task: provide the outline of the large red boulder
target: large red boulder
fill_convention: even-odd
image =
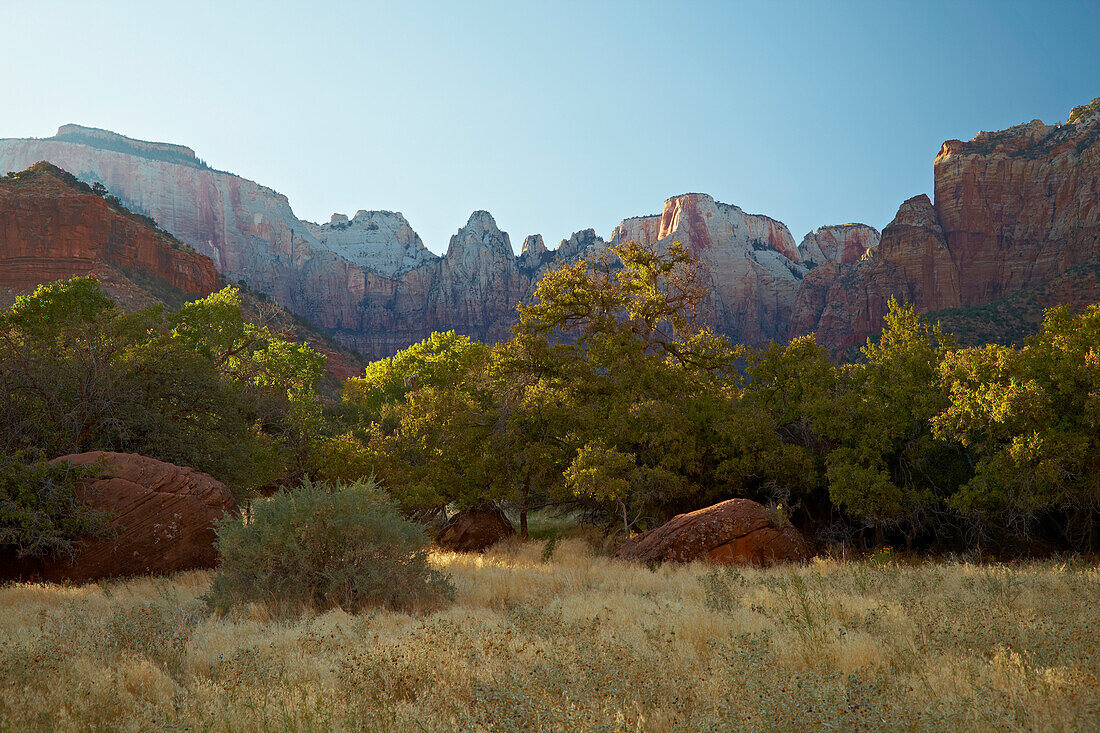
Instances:
[[[60,457],[50,462],[82,466],[101,463],[104,467],[97,477],[84,480],[76,490],[76,498],[93,510],[108,513],[108,533],[106,539],[89,538],[82,542],[74,558],[48,558],[20,562],[7,557],[0,564],[0,576],[51,581],[88,582],[106,578],[213,567],[218,560],[212,524],[227,512],[236,513],[238,508],[227,486],[205,473],[138,455],[97,451]]]
[[[810,548],[798,530],[778,515],[770,512],[762,505],[748,499],[731,499],[697,511],[676,516],[667,523],[639,535],[616,551],[615,557],[648,561],[692,562],[697,560],[715,564],[768,566],[779,563],[802,562],[811,558]]]
[[[502,511],[494,507],[476,509],[460,512],[445,523],[437,536],[436,541],[439,546],[445,549],[457,552],[482,552],[498,542],[514,534],[514,529]]]

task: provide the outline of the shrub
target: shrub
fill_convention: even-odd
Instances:
[[[105,514],[91,510],[75,496],[74,490],[78,482],[97,473],[98,469],[90,466],[76,467],[66,464],[54,466],[47,463],[26,465],[15,458],[0,454],[0,551],[14,551],[19,558],[69,555],[74,557],[79,542],[87,536],[104,536],[108,533]]]
[[[404,520],[372,478],[347,485],[305,482],[294,490],[283,489],[255,505],[248,521],[227,517],[217,524],[217,543],[222,559],[206,601],[221,613],[240,603],[259,602],[277,615],[295,615],[306,609],[323,610],[339,606],[350,613],[372,605],[399,608],[431,604],[454,596],[450,580],[427,564],[428,536],[422,527]]]

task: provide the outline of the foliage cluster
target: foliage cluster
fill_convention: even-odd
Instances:
[[[811,335],[761,349],[732,345],[700,323],[705,296],[695,264],[679,245],[660,251],[626,242],[601,259],[565,265],[542,278],[531,304],[522,305],[514,338],[490,348],[453,333],[440,334],[369,367],[363,377],[345,383],[346,432],[329,443],[330,456],[352,472],[377,471],[405,510],[422,514],[491,500],[511,505],[523,519],[530,508],[553,505],[577,511],[626,533],[721,499],[739,495],[786,506],[792,522],[822,539],[950,550],[978,545],[1022,548],[1039,537],[1059,547],[1087,550],[1100,546],[1100,438],[1096,402],[1100,397],[1100,305],[1074,317],[1062,308],[1049,311],[1041,331],[1020,347],[963,348],[942,328],[892,300],[882,336],[866,344],[852,363],[834,364]]]
[[[227,288],[169,314],[157,307],[127,314],[102,292],[95,277],[79,277],[39,287],[32,295],[19,297],[8,311],[0,313],[0,454],[24,453],[28,459],[48,459],[65,454],[99,450],[133,452],[208,472],[243,493],[304,474],[311,444],[322,418],[314,388],[322,373],[323,357],[303,344],[290,343],[243,319],[238,291]]]
[[[281,490],[267,499],[254,503],[250,520],[243,524],[237,517],[226,517],[216,525],[218,549],[222,558],[208,597],[209,604],[220,612],[246,603],[261,603],[277,615],[292,615],[305,609],[323,610],[337,606],[350,613],[372,605],[398,609],[429,604],[454,593],[447,579],[427,564],[427,550],[430,540],[423,528],[404,519],[372,479],[336,486],[307,480],[293,490]]]
[[[1068,124],[1073,124],[1086,118],[1092,114],[1100,110],[1100,96],[1090,102],[1073,108],[1068,119]]]
[[[26,464],[12,457],[0,455],[0,552],[13,553],[17,558],[74,555],[78,542],[89,536],[105,535],[107,516],[89,510],[76,496],[77,482],[95,475],[97,468],[87,466],[77,467],[67,464],[54,466],[46,463]]]
[[[317,392],[324,357],[244,319],[238,291],[229,288],[168,314],[158,309],[125,314],[86,277],[43,286],[0,317],[0,453],[31,451],[36,459],[96,449],[137,452],[211,473],[240,491],[296,484],[304,477],[346,483],[376,474],[404,515],[423,519],[490,501],[517,511],[524,536],[529,511],[551,506],[625,535],[674,515],[738,495],[781,507],[791,523],[825,541],[935,549],[1048,547],[1087,550],[1100,546],[1100,304],[1076,316],[1061,308],[1048,311],[1041,330],[1019,346],[960,347],[950,334],[906,305],[891,302],[883,333],[849,363],[834,364],[811,335],[759,349],[734,345],[704,325],[707,296],[697,265],[679,244],[660,250],[627,242],[594,259],[565,265],[544,275],[509,340],[491,347],[456,333],[437,333],[346,381],[340,405],[325,405]]]

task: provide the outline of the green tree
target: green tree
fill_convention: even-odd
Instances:
[[[878,341],[869,340],[861,350],[865,361],[842,366],[834,386],[810,413],[824,435],[835,444],[825,463],[831,501],[867,521],[876,530],[876,544],[884,542],[884,531],[892,526],[903,530],[909,546],[942,500],[958,485],[966,460],[955,446],[937,440],[931,433],[931,419],[947,406],[947,393],[937,378],[939,365],[953,348],[953,341],[938,325],[925,322],[911,305],[900,305],[891,297],[884,330]]]
[[[538,417],[538,428],[528,442],[561,463],[560,491],[582,505],[619,520],[627,531],[637,523],[664,518],[674,511],[733,496],[756,492],[785,480],[788,461],[774,459],[783,446],[766,412],[739,402],[737,390],[727,388],[735,374],[734,349],[702,324],[706,291],[696,263],[679,243],[662,251],[629,241],[598,260],[571,264],[546,274],[537,287],[533,304],[519,306],[520,320],[513,342],[501,351],[500,374],[523,386],[526,415]]]
[[[1100,305],[1093,305],[1076,317],[1063,307],[1048,310],[1041,332],[1029,338],[1022,349],[994,346],[956,351],[939,368],[950,395],[949,404],[932,420],[936,434],[946,440],[958,440],[972,452],[976,463],[974,476],[952,497],[952,503],[961,510],[977,514],[1027,538],[1040,518],[1051,517],[1060,526],[1063,540],[1082,550],[1100,546]]]
[[[303,473],[300,467],[319,428],[320,413],[314,390],[324,359],[304,345],[292,344],[244,320],[236,291],[226,289],[168,316],[158,307],[127,314],[102,292],[95,277],[79,277],[39,287],[32,295],[20,297],[0,319],[0,452],[28,451],[34,459],[99,449],[135,452],[208,472],[243,492]]]

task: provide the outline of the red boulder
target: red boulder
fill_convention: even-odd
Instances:
[[[107,513],[109,534],[106,539],[89,538],[81,543],[75,558],[47,558],[23,561],[6,558],[1,562],[0,575],[25,579],[34,578],[50,581],[90,582],[104,578],[214,567],[218,558],[212,524],[227,512],[237,512],[237,505],[227,487],[207,474],[138,455],[97,451],[60,457],[51,462],[81,466],[103,462],[105,467],[98,477],[85,480],[76,491],[76,498],[93,510]]]
[[[494,507],[487,509],[476,509],[460,512],[445,523],[436,538],[437,545],[445,549],[457,552],[482,552],[498,542],[514,534],[514,529],[502,511]]]
[[[638,535],[615,552],[616,557],[646,561],[690,562],[695,560],[724,565],[748,565],[767,566],[779,563],[806,561],[811,555],[809,547],[796,528],[758,503],[747,499],[732,499],[697,511],[676,516],[667,523]]]

